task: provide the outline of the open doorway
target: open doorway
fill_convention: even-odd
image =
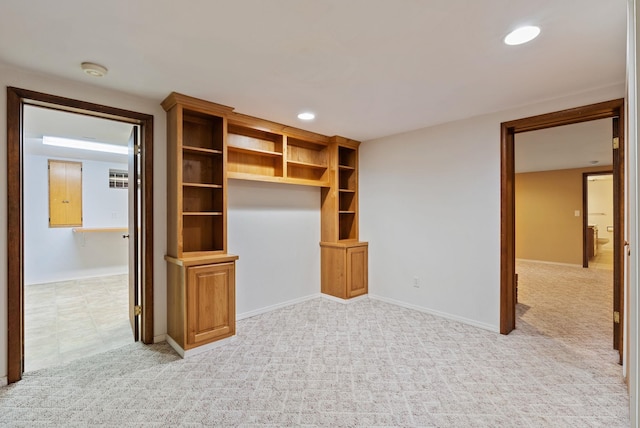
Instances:
[[[583,173],[583,210],[585,214],[583,229],[584,238],[583,267],[612,270],[613,266],[614,203],[613,188],[613,175],[611,171],[591,173]]]
[[[129,323],[128,235],[129,189],[135,188],[128,176],[128,140],[136,125],[128,123],[28,105],[24,109],[23,133],[24,243],[24,371],[28,372],[65,363],[83,357],[113,349],[134,342],[134,336]]]
[[[604,238],[607,224],[613,225],[613,164],[612,135],[613,119],[606,118],[515,134],[515,241],[518,302],[516,308],[518,328],[551,338],[580,354],[589,354],[596,360],[601,360],[604,366],[616,361],[617,356],[611,346],[613,331],[610,320],[613,309],[613,274],[612,263],[608,269],[600,269],[605,253],[604,242],[608,243],[609,261],[613,261],[613,239],[598,239],[598,223]],[[585,178],[589,176],[591,185],[595,177],[599,178],[597,190],[594,186],[583,187]],[[583,267],[583,255],[588,254],[589,265]],[[613,226],[608,234],[612,238]]]
[[[613,325],[613,348],[619,351],[619,362],[622,363],[624,312],[623,274],[624,270],[623,248],[624,244],[622,227],[624,219],[624,99],[614,100],[502,123],[501,128],[501,238],[500,333],[507,334],[516,328],[516,300],[517,296],[516,255],[515,172],[515,136],[520,133],[607,118],[612,118],[613,185],[614,195],[613,256],[614,260],[613,277],[613,313],[611,318]]]
[[[49,109],[77,113],[93,117],[104,118],[134,125],[140,130],[132,133],[128,144],[129,164],[129,177],[139,172],[139,176],[133,178],[137,191],[128,193],[139,206],[133,210],[128,209],[130,216],[128,223],[129,235],[134,236],[135,240],[129,239],[129,254],[136,262],[129,261],[129,290],[129,320],[134,332],[139,330],[141,340],[145,343],[153,343],[153,140],[153,116],[145,114],[17,88],[7,87],[7,140],[8,236],[7,256],[8,260],[8,377],[10,383],[20,380],[24,371],[24,269],[25,261],[24,222],[24,111],[27,106],[37,106]],[[131,251],[132,241],[137,250]],[[138,132],[140,137],[138,142],[135,137]]]

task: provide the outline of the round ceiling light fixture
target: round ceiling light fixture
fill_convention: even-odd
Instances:
[[[536,38],[540,33],[540,28],[536,26],[524,26],[516,29],[507,35],[504,39],[504,43],[508,45],[518,45],[526,43]]]
[[[310,121],[314,119],[315,118],[315,114],[311,112],[302,112],[297,115],[298,119],[306,121]]]
[[[106,67],[94,63],[88,62],[83,62],[81,65],[82,70],[87,74],[93,77],[102,77],[107,74],[108,71]]]

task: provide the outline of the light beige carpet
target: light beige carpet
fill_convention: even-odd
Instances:
[[[595,301],[605,295],[604,286],[579,268],[561,273],[562,279],[544,280],[547,290],[542,292],[527,278],[541,272],[541,266],[521,266],[521,300],[519,329],[506,336],[374,300],[362,300],[347,306],[319,298],[238,322],[237,341],[182,361],[166,344],[147,346],[136,344],[54,368],[28,373],[20,383],[0,389],[0,424],[8,426],[258,426],[517,427],[629,427],[627,392],[614,353],[608,348],[607,326],[600,327],[600,321],[608,316]],[[594,338],[586,338],[586,330],[592,331]]]

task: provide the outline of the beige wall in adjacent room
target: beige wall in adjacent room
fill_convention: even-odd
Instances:
[[[516,258],[561,263],[582,265],[583,225],[582,194],[583,172],[611,171],[611,166],[522,173],[515,175],[516,243]],[[579,216],[574,214],[579,210]]]

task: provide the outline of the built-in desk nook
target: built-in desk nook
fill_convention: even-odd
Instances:
[[[243,255],[227,254],[227,178],[321,187],[321,293],[345,300],[368,293],[367,276],[368,243],[359,241],[358,220],[358,152],[359,142],[338,136],[330,137],[234,112],[232,108],[172,92],[162,103],[167,115],[167,270],[167,284],[168,342],[183,356],[216,346],[235,335],[235,261]]]

